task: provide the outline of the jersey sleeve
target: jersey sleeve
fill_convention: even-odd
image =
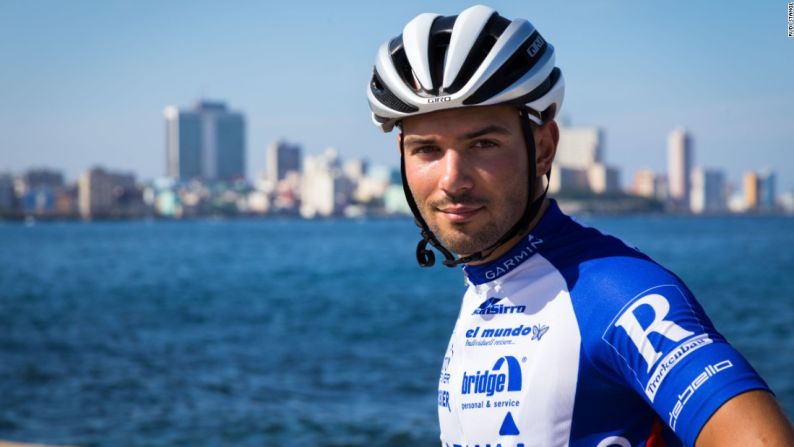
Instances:
[[[609,297],[600,301],[605,304],[600,320],[601,329],[600,338],[591,340],[593,359],[609,374],[632,388],[647,401],[660,417],[686,445],[693,445],[701,429],[716,410],[731,398],[746,391],[757,389],[769,390],[767,385],[740,354],[717,332],[702,308],[686,287],[677,277],[651,261],[625,260],[625,265],[610,265],[610,269],[617,268],[626,273],[631,273],[631,278],[605,280],[597,289]]]

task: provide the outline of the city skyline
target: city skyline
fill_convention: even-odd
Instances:
[[[18,175],[0,173],[0,217],[23,218],[130,218],[153,217],[179,218],[212,215],[263,215],[300,216],[306,218],[338,216],[352,217],[393,215],[408,212],[398,170],[379,167],[370,170],[368,160],[354,158],[344,162],[337,150],[329,147],[322,154],[303,157],[300,144],[280,140],[268,146],[268,163],[259,178],[251,182],[235,174],[242,165],[222,176],[213,164],[213,158],[228,150],[239,151],[239,142],[245,140],[244,127],[227,127],[227,123],[242,123],[246,120],[240,112],[229,113],[223,102],[200,101],[193,109],[181,110],[171,106],[165,108],[168,176],[138,181],[135,174],[93,167],[83,172],[77,184],[66,183],[62,171],[50,169],[31,169]],[[561,200],[561,206],[579,209],[644,212],[668,211],[710,215],[727,213],[794,213],[794,190],[778,197],[775,171],[745,171],[741,188],[725,183],[723,170],[691,166],[694,152],[692,135],[682,129],[673,129],[668,138],[669,173],[658,173],[648,170],[635,171],[631,189],[622,189],[620,169],[608,163],[604,154],[602,129],[561,127],[559,148],[568,154],[553,165],[548,193]]]
[[[599,127],[569,127],[560,122],[560,137],[549,186],[549,193],[589,192],[595,194],[612,194],[618,192],[669,202],[678,209],[698,212],[727,210],[730,200],[754,200],[747,198],[754,194],[748,183],[748,176],[773,176],[772,184],[777,185],[777,171],[770,168],[744,170],[738,182],[726,180],[724,167],[694,163],[696,156],[692,134],[687,128],[677,127],[667,135],[667,166],[659,170],[644,168],[624,172],[624,168],[607,160],[604,138],[605,130]],[[328,145],[318,151],[305,151],[302,142],[281,138],[268,144],[265,151],[266,163],[255,168],[257,173],[252,177],[228,177],[209,175],[204,165],[208,154],[195,154],[197,165],[191,174],[181,174],[173,159],[173,152],[180,152],[179,122],[188,114],[191,133],[188,139],[192,151],[209,152],[201,144],[201,135],[215,135],[215,131],[200,130],[208,124],[197,125],[202,121],[217,120],[216,114],[220,112],[233,118],[234,122],[245,123],[245,112],[229,111],[224,100],[209,100],[199,97],[192,107],[183,109],[170,105],[164,108],[166,145],[165,174],[149,178],[127,168],[109,168],[138,178],[141,184],[164,180],[185,182],[195,180],[232,183],[239,179],[253,185],[262,180],[281,181],[292,171],[302,176],[305,161],[325,157],[329,150],[338,153],[338,149]],[[694,182],[699,182],[699,188],[721,191],[723,207],[706,206],[702,201],[715,199],[699,196],[697,206],[691,200]],[[28,167],[18,172],[7,171],[0,174],[12,175],[39,170],[59,175],[62,180],[73,181],[63,174],[63,167],[38,165]],[[785,195],[794,195],[794,190],[779,189],[775,185],[765,203],[774,203]],[[233,135],[232,141],[243,141],[243,153],[247,152],[245,126],[235,130],[240,135]],[[86,172],[97,169],[104,170],[109,166],[93,163],[83,169],[73,182],[79,181]],[[354,158],[349,160],[370,165],[370,158]],[[374,164],[379,168],[394,170],[399,168],[386,164]],[[198,121],[205,107],[212,113]],[[744,205],[735,205],[733,211],[745,211]],[[217,148],[212,148],[209,155],[218,156]],[[238,163],[247,164],[245,155]],[[234,151],[240,150],[238,146],[232,145]]]
[[[164,176],[162,107],[167,104],[191,104],[198,98],[222,98],[247,116],[247,178],[255,179],[265,164],[266,145],[281,139],[300,142],[310,155],[332,145],[349,156],[396,167],[395,134],[381,134],[370,122],[364,91],[379,43],[397,34],[408,19],[428,9],[452,15],[470,4],[443,1],[429,8],[417,0],[376,8],[294,2],[274,9],[246,1],[230,7],[211,3],[138,4],[105,2],[82,2],[67,6],[56,2],[5,2],[0,7],[0,50],[5,69],[0,74],[0,171],[19,172],[32,167],[48,166],[62,169],[71,181],[92,164],[133,171],[145,179]],[[487,2],[505,15],[527,17],[558,50],[558,63],[567,78],[567,94],[561,113],[576,127],[604,128],[607,159],[629,174],[646,167],[658,172],[666,171],[666,138],[671,129],[685,125],[696,137],[694,167],[721,167],[730,183],[740,186],[745,170],[776,169],[780,193],[794,189],[794,107],[794,92],[787,78],[794,72],[794,39],[786,38],[785,4],[732,5],[637,5],[627,2],[579,5],[518,5],[505,1]]]

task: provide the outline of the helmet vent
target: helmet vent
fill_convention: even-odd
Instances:
[[[498,38],[504,31],[511,21],[494,13],[490,18],[479,35],[456,77],[454,81],[450,86],[447,92],[454,93],[458,91],[468,82],[487,56],[495,44]]]
[[[390,47],[391,56],[394,66],[401,78],[404,84],[417,93],[420,89],[420,84],[415,75],[407,58],[403,44],[402,39],[399,38],[392,41]]]
[[[383,81],[375,70],[370,85],[371,91],[377,100],[388,107],[399,112],[406,113],[412,113],[419,110],[417,107],[407,104],[401,100],[388,89],[385,87]]]
[[[442,32],[433,35],[429,43],[429,60],[431,72],[431,77],[433,84],[433,88],[428,93],[435,96],[439,94],[439,90],[442,84],[443,73],[447,50],[449,46],[451,35],[449,32]]]

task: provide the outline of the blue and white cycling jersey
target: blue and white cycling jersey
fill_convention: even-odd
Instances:
[[[703,425],[722,404],[740,392],[769,388],[746,361],[716,330],[688,289],[678,277],[615,238],[583,226],[561,212],[554,200],[535,230],[502,257],[485,265],[464,267],[469,285],[445,356],[439,382],[438,404],[442,446],[599,446],[693,445]]]

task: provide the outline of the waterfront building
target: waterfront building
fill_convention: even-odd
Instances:
[[[72,183],[56,190],[54,197],[54,214],[63,217],[75,217],[78,213],[78,189],[77,184]]]
[[[289,215],[298,214],[301,201],[302,178],[302,174],[296,171],[289,171],[284,179],[279,181],[272,192],[272,205],[270,208],[270,212]]]
[[[655,186],[656,174],[652,171],[648,169],[642,169],[635,172],[631,188],[631,192],[635,195],[647,198],[653,198],[655,195]]]
[[[390,168],[383,166],[376,166],[371,169],[367,168],[367,174],[361,177],[355,182],[356,186],[353,197],[356,202],[372,206],[376,204],[382,206],[384,197],[391,183],[392,171]]]
[[[34,189],[30,189],[20,197],[20,202],[22,211],[25,215],[42,216],[49,216],[55,214],[55,193],[53,190],[44,188],[38,188]]]
[[[553,194],[562,193],[568,193],[589,192],[590,188],[588,182],[587,170],[568,167],[552,164],[550,181],[549,186],[549,192]]]
[[[672,131],[668,137],[668,184],[670,197],[676,206],[687,209],[690,202],[691,174],[693,154],[692,136],[684,129],[679,128]]]
[[[84,218],[101,217],[134,217],[143,215],[144,211],[142,192],[136,187],[134,174],[111,172],[99,167],[95,167],[83,173],[80,177],[78,183],[78,199],[79,213]]]
[[[40,216],[51,216],[56,214],[56,197],[64,193],[65,187],[64,178],[62,172],[55,170],[43,168],[31,169],[16,178],[14,184],[15,195],[19,199],[19,203],[21,210],[25,215]]]
[[[717,213],[726,211],[727,204],[725,178],[723,172],[715,169],[697,168],[692,171],[691,181],[690,208],[693,213]]]
[[[771,211],[777,209],[776,192],[776,174],[772,171],[761,171],[757,176],[758,180],[758,203],[759,209],[766,211]]]
[[[146,206],[153,210],[154,214],[161,217],[176,218],[182,217],[182,210],[179,196],[176,191],[176,180],[169,177],[161,177],[152,180],[147,183],[143,189],[143,201]]]
[[[63,188],[65,184],[63,175],[61,171],[54,170],[43,168],[31,169],[27,171],[19,177],[16,186],[17,194],[21,196],[30,191],[35,190],[43,190],[54,191]]]
[[[343,173],[340,160],[337,151],[329,147],[324,153],[316,156],[307,156],[304,161],[304,172],[301,185],[301,202],[300,213],[304,218],[324,217],[338,215],[342,215],[346,206],[350,203],[353,190],[353,184]]]
[[[248,193],[246,200],[247,200],[246,207],[249,213],[256,214],[267,214],[270,208],[270,199],[268,194],[259,190],[255,190]]]
[[[616,192],[620,190],[620,173],[618,168],[606,165],[604,159],[604,133],[602,129],[596,127],[586,128],[579,128],[560,126],[560,138],[555,158],[555,162],[552,166],[551,181],[548,188],[551,193],[591,193],[600,194]]]
[[[412,216],[410,207],[406,199],[402,186],[399,184],[391,184],[384,193],[384,209],[386,214],[393,215],[401,215]]]
[[[389,180],[389,184],[384,192],[383,201],[385,215],[404,215],[411,216],[412,214],[408,203],[405,196],[402,184],[402,177],[399,169],[391,169],[388,176]]]
[[[654,183],[655,199],[660,201],[664,203],[669,202],[670,198],[669,191],[669,186],[667,176],[664,174],[657,174],[655,178]]]
[[[604,162],[603,157],[603,131],[598,128],[582,128],[560,127],[560,136],[555,158],[555,164],[570,169],[586,170],[592,165]]]
[[[207,181],[234,181],[245,177],[245,122],[242,114],[228,110],[223,102],[201,100],[191,109],[179,109],[174,106],[165,107],[167,176],[181,180],[199,179]]]
[[[743,178],[744,200],[744,207],[746,211],[772,211],[778,209],[776,190],[776,175],[774,171],[766,170],[761,172],[749,171],[745,172]]]
[[[293,144],[280,140],[268,146],[266,155],[267,159],[266,172],[266,178],[274,184],[285,179],[290,172],[301,173],[301,148],[298,144]]]
[[[368,173],[368,164],[366,160],[360,159],[353,159],[345,162],[343,166],[343,171],[346,176],[355,182],[362,180]]]
[[[759,206],[759,194],[758,187],[759,185],[758,176],[754,171],[749,171],[744,174],[743,179],[744,203],[744,210],[749,211],[757,210]]]
[[[588,167],[586,171],[587,175],[587,181],[590,191],[597,194],[615,193],[620,191],[620,172],[617,168],[605,165],[601,163],[597,163]]]
[[[747,207],[746,203],[745,198],[741,191],[738,191],[728,196],[728,208],[729,212],[734,213],[743,213],[747,211]]]
[[[8,173],[0,173],[0,214],[6,213],[10,213],[14,210],[16,203],[16,196],[14,190],[14,183],[13,176]]]
[[[631,187],[631,192],[635,195],[646,198],[658,200],[663,203],[669,201],[667,178],[665,174],[656,173],[648,169],[641,169],[636,172]]]
[[[794,190],[784,192],[780,198],[780,204],[783,212],[790,214],[794,214]]]

